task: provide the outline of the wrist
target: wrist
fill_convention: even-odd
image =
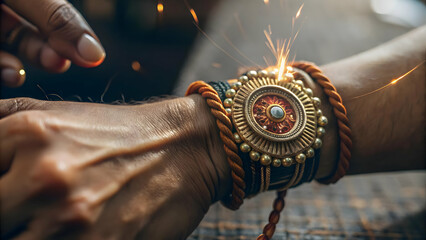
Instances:
[[[197,94],[194,94],[187,97],[173,99],[173,103],[171,115],[176,117],[171,117],[169,124],[172,126],[178,126],[180,133],[177,133],[182,137],[180,141],[191,154],[188,154],[191,164],[183,167],[189,168],[184,170],[190,172],[189,174],[194,175],[197,171],[199,174],[199,181],[194,184],[203,185],[202,191],[200,188],[198,193],[203,196],[203,204],[209,205],[221,199],[230,192],[232,180],[230,168],[226,160],[226,155],[223,148],[223,143],[219,135],[219,130],[216,124],[216,121],[203,97]],[[181,126],[187,126],[183,130]]]
[[[230,167],[226,159],[226,155],[216,122],[216,120],[210,111],[205,99],[200,95],[194,94],[187,97],[184,97],[193,102],[193,112],[196,113],[192,119],[197,130],[194,131],[202,132],[199,141],[205,141],[205,153],[208,157],[201,160],[208,170],[205,177],[213,178],[208,187],[212,193],[212,203],[213,203],[222,199],[231,192],[232,185],[231,172]]]

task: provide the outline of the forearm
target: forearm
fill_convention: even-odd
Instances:
[[[335,85],[342,97],[347,110],[352,129],[353,144],[351,166],[348,174],[354,174],[400,170],[421,169],[425,167],[424,157],[425,135],[424,129],[425,119],[425,63],[395,84],[373,94],[358,98],[355,98],[384,86],[424,61],[426,57],[426,27],[423,27],[400,37],[390,42],[358,55],[321,67]],[[332,146],[326,144],[323,146],[329,148],[323,151],[338,151],[336,143],[332,140]],[[333,159],[324,158],[320,159],[325,164]],[[338,137],[334,132],[332,137]]]
[[[413,68],[424,60],[426,55],[426,27],[423,27],[383,45],[363,53],[322,67],[325,75],[329,77],[341,95],[347,109],[352,131],[352,137],[353,143],[351,165],[348,174],[356,174],[389,171],[416,169],[421,169],[425,168],[424,158],[425,134],[424,130],[425,116],[425,68],[423,64],[396,84],[370,95],[364,97],[354,98],[384,86]],[[334,169],[339,153],[338,143],[337,124],[332,109],[321,88],[317,85],[313,89],[315,94],[321,98],[323,105],[323,114],[329,118],[329,124],[326,128],[327,132],[324,138],[317,178],[329,176]],[[221,158],[225,162],[225,155]]]

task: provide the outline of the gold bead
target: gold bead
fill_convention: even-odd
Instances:
[[[317,97],[313,97],[312,100],[313,103],[316,108],[319,108],[321,104],[321,100]]]
[[[277,79],[276,78],[277,72],[273,71],[272,71],[268,73],[268,77],[271,78]]]
[[[251,151],[251,147],[246,143],[242,143],[240,146],[240,150],[245,153],[249,152]]]
[[[318,149],[322,147],[322,140],[318,138],[317,137],[314,141],[313,146],[313,148]]]
[[[314,157],[315,153],[314,149],[312,148],[310,148],[306,150],[305,154],[307,158],[311,158]]]
[[[304,88],[304,84],[302,80],[296,80],[294,83],[299,86],[303,89]]]
[[[285,73],[283,77],[283,80],[287,82],[290,82],[294,80],[294,78],[293,74],[289,73]]]
[[[304,88],[305,93],[310,97],[312,98],[313,97],[313,93],[312,89],[308,88]]]
[[[239,77],[239,81],[243,84],[248,82],[249,80],[247,76],[244,75]]]
[[[257,71],[253,70],[249,71],[248,70],[247,74],[246,74],[249,79],[257,77],[258,75]]]
[[[242,140],[239,135],[238,133],[234,133],[234,139],[236,143],[241,143],[242,141]]]
[[[258,74],[259,77],[267,77],[268,73],[266,70],[259,70],[257,74]]]
[[[318,127],[317,130],[317,137],[319,137],[319,138],[324,136],[326,132],[324,128],[322,127]]]
[[[260,157],[260,153],[259,153],[255,151],[250,151],[249,155],[251,159],[251,160],[255,161],[259,161]]]
[[[232,89],[237,90],[240,88],[241,88],[242,84],[241,82],[236,82],[232,84],[231,87]]]
[[[295,158],[296,162],[300,163],[304,163],[306,159],[306,155],[302,153],[301,153],[295,156]]]
[[[270,165],[272,160],[270,156],[266,154],[263,154],[260,159],[260,163],[265,166]]]
[[[225,96],[228,98],[233,98],[235,96],[236,92],[234,89],[229,89],[225,92]]]
[[[272,162],[272,165],[275,167],[280,167],[281,165],[281,159],[275,158],[274,158]]]
[[[318,118],[318,125],[323,126],[327,125],[328,123],[328,119],[324,116],[322,116]]]
[[[282,161],[282,165],[286,167],[287,167],[291,166],[293,162],[292,158],[288,157],[286,159],[285,157]]]
[[[320,110],[319,108],[316,112],[316,116],[319,117],[323,115],[321,108]]]
[[[231,114],[232,113],[232,109],[230,108],[225,108],[225,112],[226,110],[227,114]]]
[[[223,104],[224,106],[229,108],[230,107],[233,105],[233,100],[230,98],[226,98],[223,102]]]

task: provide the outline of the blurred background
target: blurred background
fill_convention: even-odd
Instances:
[[[108,90],[103,96],[103,102],[143,100],[152,96],[171,94],[182,94],[188,82],[201,79],[210,81],[235,77],[238,68],[253,66],[255,63],[265,67],[264,56],[271,57],[269,51],[264,44],[265,38],[263,31],[271,26],[273,38],[290,38],[295,31],[300,29],[300,33],[292,49],[293,55],[298,59],[310,60],[322,64],[342,58],[368,49],[426,23],[425,0],[376,0],[348,1],[325,0],[321,1],[281,0],[156,0],[71,0],[70,2],[82,13],[101,40],[107,54],[105,61],[101,66],[91,69],[74,66],[64,74],[49,74],[25,64],[27,80],[23,87],[15,89],[1,87],[1,98],[7,98],[23,96],[43,99],[60,100],[59,96],[66,100],[100,102],[105,89],[109,86]],[[220,50],[196,28],[193,14],[195,14],[200,27],[224,50]],[[301,16],[293,28],[291,21],[302,4]],[[229,57],[226,53],[237,59],[238,62]]]
[[[103,99],[106,102],[121,100],[124,95],[125,100],[142,100],[150,96],[170,94],[181,69],[198,32],[193,23],[193,18],[188,9],[188,5],[182,0],[168,0],[164,1],[144,0],[72,0],[70,1],[83,15],[99,37],[107,53],[105,62],[98,67],[91,69],[87,69],[72,65],[68,72],[61,74],[49,74],[26,64],[25,68],[27,75],[26,83],[21,87],[16,89],[1,87],[1,97],[6,98],[22,96],[45,99],[47,94],[51,100],[60,100],[59,98],[48,94],[56,94],[67,100],[99,102],[101,96],[110,81],[110,87]],[[191,1],[192,6],[196,11],[201,24],[205,23],[208,15],[216,4],[217,0],[207,1]]]

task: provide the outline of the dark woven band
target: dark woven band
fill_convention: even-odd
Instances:
[[[221,82],[208,82],[208,84],[212,86],[215,89],[219,96],[222,102],[224,101],[226,97],[225,94],[227,90],[231,88],[229,84],[230,83],[219,81]]]

